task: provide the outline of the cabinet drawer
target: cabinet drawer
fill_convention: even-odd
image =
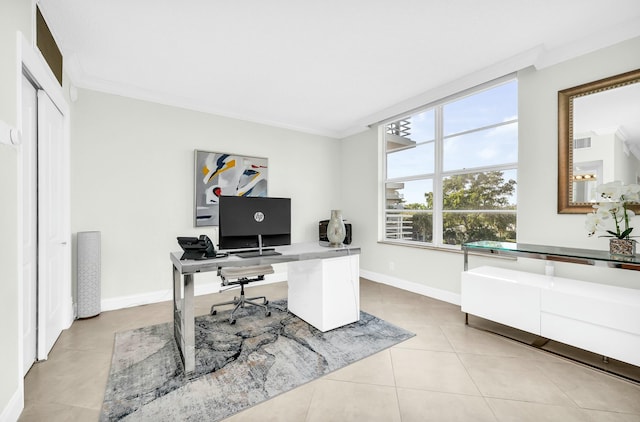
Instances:
[[[462,311],[535,334],[540,334],[540,288],[530,283],[524,283],[506,279],[493,271],[495,267],[488,271],[482,271],[483,267],[474,270],[462,273],[461,284],[461,307]]]
[[[543,312],[541,316],[541,336],[580,348],[625,362],[635,365],[640,367],[640,336],[610,328]]]
[[[548,313],[626,332],[640,336],[640,297],[636,303],[616,300],[614,293],[610,295],[604,294],[599,297],[583,296],[578,289],[573,294],[565,291],[545,290],[542,293],[541,311]],[[612,292],[619,290],[615,287],[611,287]],[[640,348],[637,352],[640,356]]]

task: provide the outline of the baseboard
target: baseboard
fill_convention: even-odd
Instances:
[[[149,304],[173,300],[173,289],[168,289],[135,295],[124,296],[106,299],[101,300],[101,311],[108,311]],[[205,283],[196,283],[194,291],[195,296],[210,294],[219,292],[221,288],[219,280]],[[254,286],[286,281],[287,277],[286,272],[278,272],[266,276],[264,281],[252,283]]]
[[[378,273],[360,269],[360,277],[376,282],[377,282],[425,296],[460,306],[461,301],[459,293],[455,293],[448,291],[433,288],[425,285]]]
[[[101,312],[115,310],[137,306],[172,300],[172,290],[163,290],[161,291],[157,291],[134,295],[123,296],[101,300]]]
[[[23,385],[19,385],[17,389],[5,407],[0,414],[0,422],[14,422],[18,420],[24,408],[24,400]]]
[[[360,269],[360,276],[366,279],[395,287],[460,306],[460,294],[434,288],[387,275]],[[101,311],[108,311],[149,304],[172,300],[173,294],[171,289],[147,293],[106,299],[101,300]],[[221,283],[214,281],[206,283],[196,283],[194,294],[197,296],[219,292]],[[254,283],[254,285],[268,284],[278,282],[286,281],[287,277],[286,271],[282,271],[273,274],[267,275],[264,281]]]

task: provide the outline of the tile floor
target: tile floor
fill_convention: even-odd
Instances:
[[[640,421],[640,385],[615,377],[499,336],[466,325],[460,307],[363,279],[361,283],[361,309],[417,333],[414,338],[233,416],[227,422],[256,421],[300,422],[355,421],[502,421],[623,422]],[[110,364],[114,332],[171,320],[171,303],[159,303],[103,313],[95,318],[77,321],[60,336],[47,361],[35,364],[25,378],[25,408],[19,421],[94,421],[98,419]],[[286,282],[252,287],[251,294],[265,294],[272,299],[286,298]],[[210,304],[233,292],[196,297],[196,314],[207,314]]]

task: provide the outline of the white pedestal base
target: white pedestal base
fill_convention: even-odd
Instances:
[[[359,296],[359,254],[337,258],[292,262],[288,263],[288,307],[289,311],[323,332],[331,330],[359,320],[360,309]]]

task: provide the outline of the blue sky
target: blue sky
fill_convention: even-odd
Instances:
[[[507,163],[517,162],[517,122],[456,136],[459,133],[517,119],[517,81],[514,80],[485,91],[461,98],[443,106],[443,122],[444,142],[443,171],[448,171]],[[395,178],[434,172],[435,114],[433,108],[411,116],[411,139],[417,142],[416,147],[388,155],[387,168],[389,178]],[[402,192],[408,203],[424,202],[424,192],[432,190],[431,180],[405,182],[405,188]],[[505,174],[505,178],[515,178],[515,170]]]

